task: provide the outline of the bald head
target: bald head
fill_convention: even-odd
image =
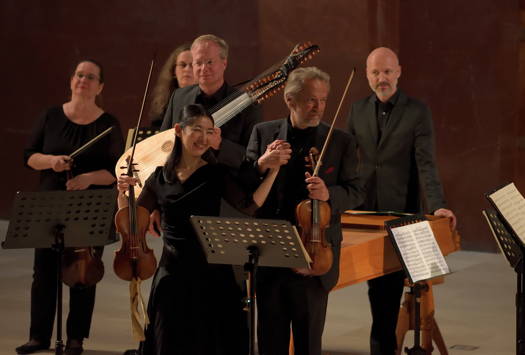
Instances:
[[[370,52],[370,53],[367,59],[367,67],[375,62],[379,60],[386,60],[390,62],[394,65],[399,65],[398,57],[397,57],[396,53],[389,48],[385,47],[379,47]]]
[[[397,90],[397,83],[401,73],[401,67],[397,55],[390,49],[386,47],[380,47],[373,50],[369,55],[366,62],[367,70],[367,77],[371,88],[376,94],[380,101],[385,102],[389,100],[394,95]]]

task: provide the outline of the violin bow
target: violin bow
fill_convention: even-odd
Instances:
[[[132,151],[129,157],[128,162],[128,167],[127,176],[133,176],[133,158],[135,151],[137,138],[142,116],[145,103],[148,93],[150,81],[155,61],[155,54],[151,61],[148,76],[144,93],[139,114],[138,121],[136,127],[134,131],[132,142]]]
[[[102,132],[86,143],[69,155],[69,158],[72,159],[79,155],[83,152],[100,139],[102,138],[110,132],[113,128],[113,125]]]
[[[338,116],[344,100],[347,93],[356,71],[355,66],[350,75],[346,86],[340,101],[336,112],[332,122],[324,144],[314,169],[312,176],[318,176],[319,169],[322,164],[322,160],[326,151],[327,147],[332,135],[336,120]]]

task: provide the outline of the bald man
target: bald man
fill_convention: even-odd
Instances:
[[[367,58],[366,67],[367,78],[373,94],[366,98],[353,104],[348,120],[348,130],[355,138],[358,145],[359,157],[359,172],[362,184],[366,192],[365,202],[360,209],[374,211],[393,211],[409,213],[427,213],[450,218],[451,228],[455,229],[456,219],[452,211],[445,208],[445,202],[435,160],[433,127],[430,109],[425,104],[404,94],[397,86],[401,71],[397,55],[389,48],[381,47],[372,51]],[[371,332],[370,346],[372,355],[394,355],[397,346],[396,342],[395,331],[402,293],[405,274],[401,271],[374,279],[369,281],[369,296],[373,321]]]

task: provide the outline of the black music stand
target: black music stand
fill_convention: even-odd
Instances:
[[[493,209],[482,210],[482,214],[485,216],[494,237],[500,249],[512,268],[514,269],[517,275],[516,308],[516,354],[521,355],[525,355],[525,277],[525,266],[524,261],[525,249],[523,244],[519,238],[513,233],[513,229],[508,226],[504,218],[499,216],[499,212]]]
[[[139,142],[156,134],[160,132],[160,129],[153,127],[141,127],[138,129],[137,136],[137,142]],[[127,136],[125,146],[125,151],[131,147],[136,128],[129,128]]]
[[[411,262],[408,253],[404,253],[404,249],[409,248],[419,247],[420,243],[428,247],[428,240],[434,239],[434,244],[431,249],[431,256],[443,256],[432,233],[424,236],[430,238],[426,240],[415,238],[408,240],[398,241],[393,229],[406,226],[417,223],[424,222],[428,222],[427,218],[423,216],[414,215],[387,221],[384,224],[394,248],[397,254],[405,272],[410,282],[410,292],[413,296],[414,304],[414,346],[411,348],[405,347],[405,352],[409,355],[425,355],[428,353],[421,345],[420,338],[421,326],[420,313],[421,291],[427,291],[428,285],[425,281],[435,277],[442,276],[449,273],[448,267],[443,271],[439,266],[432,264],[428,269],[430,276],[423,278],[420,276],[416,278],[415,269],[410,266]],[[424,255],[420,255],[421,258],[427,262]]]
[[[113,216],[115,211],[116,195],[116,190],[100,189],[102,190],[68,191],[25,192],[17,192],[5,241],[1,243],[3,249],[34,248],[51,248],[57,252],[57,310],[56,341],[55,354],[63,354],[62,325],[62,254],[65,247],[89,247],[106,245],[117,241],[113,228]]]
[[[258,266],[298,268],[309,268],[309,257],[295,228],[288,221],[280,220],[245,218],[236,218],[201,216],[192,216],[190,219],[202,245],[209,263],[218,264],[243,265],[249,275],[249,292],[246,301],[249,313],[250,350],[249,354],[255,354],[255,294],[256,274]]]

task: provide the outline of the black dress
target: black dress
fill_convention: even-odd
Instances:
[[[177,180],[172,183],[168,182],[161,166],[149,177],[137,203],[151,211],[157,208],[161,211],[162,226],[164,233],[164,251],[153,284],[149,301],[148,312],[151,322],[146,331],[146,339],[141,348],[143,354],[225,355],[246,354],[247,336],[246,317],[242,308],[242,294],[233,274],[231,266],[208,264],[201,246],[189,220],[190,215],[219,216],[221,196],[245,212],[254,213],[256,206],[251,197],[244,193],[233,180],[224,166],[208,164],[198,169],[183,183]]]
[[[24,161],[26,165],[30,156],[35,153],[58,155],[66,155],[70,154],[85,143],[109,127],[114,126],[113,131],[76,158],[72,171],[74,175],[104,169],[113,174],[114,167],[123,150],[123,139],[117,119],[108,113],[104,113],[92,123],[85,125],[79,125],[74,123],[67,118],[61,106],[48,109],[41,117],[33,129],[27,147],[24,151]],[[44,343],[49,342],[52,335],[56,304],[56,255],[51,249],[35,249],[34,270],[31,292],[31,315],[30,338]],[[95,286],[83,289],[70,288],[70,309],[67,321],[67,338],[72,339],[88,338],[95,297]],[[60,190],[65,190],[66,172],[57,173],[50,169],[40,171],[39,191]],[[89,189],[100,188],[108,188],[108,186],[97,186],[91,185]]]

